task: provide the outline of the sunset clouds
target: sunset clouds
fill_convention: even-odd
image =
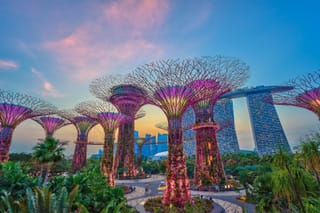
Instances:
[[[11,60],[4,60],[0,59],[0,71],[3,70],[13,69],[17,69],[18,68],[18,64],[15,62]]]
[[[164,21],[169,8],[167,1],[137,1],[122,0],[105,4],[97,7],[98,19],[93,20],[89,19],[78,26],[74,26],[73,32],[66,36],[58,39],[47,41],[43,44],[43,48],[49,52],[56,60],[62,70],[70,79],[83,81],[95,78],[104,74],[113,72],[124,64],[133,63],[142,59],[140,58],[148,59],[157,58],[162,55],[164,46],[150,39],[149,35],[154,33],[154,31],[160,27]],[[122,72],[127,72],[131,70],[122,70]]]
[[[165,0],[160,1],[140,0],[122,0],[118,1],[115,1],[105,6],[104,13],[107,23],[112,25],[128,33],[132,36],[145,36],[145,34],[152,33],[152,30],[154,30],[161,26],[164,22],[169,11],[169,1]]]

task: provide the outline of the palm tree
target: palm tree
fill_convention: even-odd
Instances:
[[[51,167],[53,166],[53,164],[63,159],[64,157],[63,151],[64,151],[66,143],[61,143],[57,140],[52,137],[48,137],[43,141],[45,142],[40,142],[32,149],[34,150],[33,155],[33,159],[41,165],[40,177],[42,177],[43,168],[47,169],[46,170],[46,173],[45,178],[43,184],[45,185],[47,182]]]
[[[303,169],[296,163],[291,155],[289,155],[280,149],[278,153],[274,155],[272,162],[273,166],[275,167],[272,175],[273,193],[278,196],[284,198],[288,200],[290,205],[294,204],[294,202],[298,202],[297,204],[301,212],[305,213],[306,212],[302,197],[306,197],[308,192],[313,190],[309,190],[314,185],[305,170]]]
[[[305,167],[307,171],[311,172],[316,178],[319,188],[320,186],[320,178],[319,174],[320,170],[320,150],[319,152],[320,146],[320,135],[318,134],[314,134],[316,135],[312,135],[301,144],[299,148],[299,152],[297,156],[300,161],[301,161],[303,166]]]

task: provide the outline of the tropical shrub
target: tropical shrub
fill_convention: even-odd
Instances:
[[[66,188],[62,188],[60,194],[55,194],[50,191],[48,187],[43,188],[35,187],[32,189],[28,187],[26,190],[26,196],[22,199],[13,201],[7,193],[1,196],[0,208],[1,212],[20,213],[70,213],[74,202],[74,200],[78,190],[78,185],[69,193],[67,192]]]
[[[100,170],[99,165],[94,165],[89,168],[81,172],[77,172],[77,173],[73,175],[71,174],[65,177],[59,176],[51,179],[48,185],[52,191],[57,192],[64,187],[70,192],[75,185],[79,185],[78,194],[75,199],[75,202],[82,204],[89,212],[99,212],[108,207],[108,211],[113,212],[117,207],[123,210],[127,208],[125,204],[126,200],[123,189],[119,187],[112,188],[106,184],[106,178],[102,175]]]
[[[26,188],[36,186],[37,182],[37,179],[32,177],[28,174],[29,170],[29,167],[21,167],[21,165],[19,162],[15,162],[7,161],[9,162],[2,163],[0,167],[0,188],[1,190],[6,192],[13,200],[17,200],[22,198],[25,196]]]

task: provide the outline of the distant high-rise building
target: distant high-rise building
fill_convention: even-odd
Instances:
[[[160,144],[160,149],[165,149],[166,152],[167,150],[167,144],[167,134],[162,134],[158,133],[158,139],[160,134],[160,141],[164,142],[165,143],[158,144],[155,136],[151,136],[153,135],[147,133],[144,138],[145,138],[146,142],[142,145],[142,149],[141,149],[143,158],[144,157],[150,157],[158,153],[158,147]],[[138,153],[138,146],[136,142],[134,145],[135,154],[137,157]],[[139,133],[136,129],[134,132],[134,137],[135,139],[139,138]]]
[[[139,137],[139,132],[136,130],[134,130],[134,137],[135,139]]]
[[[137,156],[138,150],[138,146],[136,142],[134,144],[134,150],[135,156]],[[139,136],[139,132],[136,130],[134,130],[134,136],[135,142],[136,140]]]
[[[161,152],[168,151],[168,134],[166,134],[158,133],[157,138],[157,153]]]
[[[145,136],[146,140],[145,144],[142,147],[142,156],[147,157],[149,157],[155,155],[157,152],[157,150],[156,137],[154,137],[150,134],[146,134]]]
[[[217,132],[217,138],[220,154],[226,153],[236,153],[240,151],[237,137],[235,128],[234,119],[233,105],[232,100],[226,98],[221,100],[220,100],[215,104],[214,109],[214,118],[215,122],[219,125],[221,129]]]
[[[184,145],[183,143],[185,154],[188,156],[192,156],[196,154],[196,149],[195,132],[191,129],[187,130],[186,129],[183,133],[183,137]]]
[[[246,89],[242,89],[231,92],[223,96],[224,98],[228,98],[247,97],[247,101],[249,114],[257,153],[261,156],[262,155],[267,155],[274,154],[281,148],[284,150],[291,152],[291,150],[284,132],[274,105],[269,103],[272,99],[271,93],[280,92],[292,89],[291,87],[281,86],[260,86],[252,88]]]
[[[196,148],[195,133],[192,129],[192,127],[195,122],[195,115],[194,111],[192,107],[189,107],[183,115],[182,120],[183,130],[183,141],[184,151],[187,156],[192,156],[196,154]]]

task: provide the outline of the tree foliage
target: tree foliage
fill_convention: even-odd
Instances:
[[[33,149],[34,151],[32,156],[35,161],[41,165],[41,170],[39,176],[40,180],[42,177],[43,167],[47,168],[46,169],[46,174],[43,183],[46,184],[51,169],[54,164],[64,158],[64,149],[65,143],[59,143],[59,141],[54,138],[49,136],[42,142],[37,143],[37,144]]]
[[[20,199],[24,197],[25,195],[25,191],[27,187],[32,187],[36,185],[36,179],[29,175],[29,167],[22,167],[20,162],[13,162],[10,161],[0,164],[0,189],[6,193],[13,199]]]

